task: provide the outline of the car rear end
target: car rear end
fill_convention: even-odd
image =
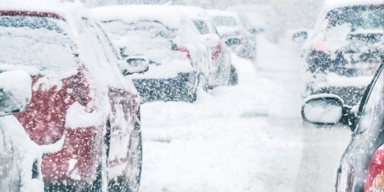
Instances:
[[[230,84],[231,68],[232,67],[231,62],[230,54],[228,48],[225,44],[225,39],[220,39],[217,44],[208,46],[204,45],[206,48],[209,56],[208,61],[209,71],[207,77],[206,87],[211,89],[218,86],[221,86]],[[203,10],[199,8],[194,7],[182,6],[173,6],[183,11],[192,23],[194,27],[201,39],[205,38],[209,35],[219,36],[219,33],[214,25],[212,20],[208,14]]]
[[[192,61],[194,56],[194,46],[186,40],[187,33],[185,28],[182,23],[182,19],[179,12],[170,10],[169,7],[161,6],[141,6],[131,5],[129,6],[115,6],[96,8],[91,10],[102,23],[107,32],[111,35],[112,39],[119,48],[121,56],[125,58],[132,56],[142,55],[148,58],[150,63],[148,71],[140,74],[135,74],[131,75],[134,83],[138,91],[144,102],[159,101],[194,101],[196,98],[196,93],[198,69],[195,63]],[[121,13],[121,14],[110,17],[110,12]]]
[[[15,115],[29,136],[31,140],[38,144],[45,154],[42,161],[42,173],[44,177],[44,181],[48,186],[53,183],[70,184],[78,183],[88,185],[96,178],[96,169],[101,159],[101,152],[102,132],[97,125],[90,127],[70,127],[68,120],[68,110],[73,103],[85,106],[92,100],[89,96],[90,88],[89,83],[85,79],[85,75],[78,65],[79,60],[73,39],[73,35],[65,19],[61,16],[52,12],[22,11],[2,10],[0,18],[1,34],[0,39],[0,70],[4,71],[23,70],[29,73],[32,78],[32,98],[28,110]]]
[[[365,89],[383,60],[383,13],[384,4],[367,4],[365,5],[356,5],[344,6],[332,9],[326,13],[325,19],[319,20],[317,33],[310,37],[306,44],[307,49],[305,53],[305,68],[307,72],[304,76],[305,77],[306,85],[304,96],[321,93],[333,93],[341,96],[347,104],[352,105],[356,104],[361,98]]]
[[[252,59],[250,60],[255,61],[256,47],[255,38],[250,32],[246,30],[244,24],[248,23],[247,22],[245,17],[240,18],[238,13],[233,12],[213,10],[209,10],[208,12],[212,19],[215,25],[218,32],[223,40],[227,46],[231,48],[231,50],[239,56],[243,58]]]

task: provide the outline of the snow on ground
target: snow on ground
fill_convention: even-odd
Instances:
[[[233,56],[233,63],[238,72],[240,83],[236,86],[215,88],[210,94],[201,92],[196,102],[192,104],[177,102],[159,102],[143,104],[141,108],[144,158],[141,185],[141,191],[147,192],[168,191],[182,192],[196,191],[293,191],[300,163],[302,149],[300,121],[294,120],[275,121],[276,118],[296,117],[300,114],[286,114],[298,110],[292,109],[293,104],[285,105],[291,98],[286,96],[290,90],[276,82],[264,77],[260,77],[256,68],[250,61]],[[263,62],[263,57],[269,57],[268,52],[278,55],[281,50],[263,40],[265,47],[259,62]],[[273,55],[274,59],[281,59]],[[264,68],[260,65],[260,70]]]

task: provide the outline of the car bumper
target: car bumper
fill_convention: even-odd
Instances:
[[[133,79],[133,82],[141,97],[144,103],[155,101],[184,101],[188,100],[190,96],[194,93],[197,85],[195,84],[196,78],[195,73],[179,73],[177,77],[173,78],[163,79]]]
[[[41,167],[44,182],[46,185],[56,183],[54,184],[85,185],[89,185],[96,179],[97,173],[97,168],[101,161],[102,147],[102,132],[94,127],[89,127],[87,128],[67,129],[63,146],[60,151],[43,156]]]

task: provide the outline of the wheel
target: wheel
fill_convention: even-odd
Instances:
[[[135,127],[130,137],[130,147],[127,166],[123,172],[123,175],[116,178],[108,182],[108,192],[138,192],[139,190],[141,176],[142,166],[142,139],[140,125],[140,110],[137,115],[139,122],[135,122]]]
[[[229,84],[230,85],[237,85],[238,83],[238,77],[236,69],[232,66],[234,65],[231,65],[230,71]]]

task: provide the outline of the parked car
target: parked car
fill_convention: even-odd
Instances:
[[[13,115],[14,114],[24,111],[28,105],[31,98],[31,78],[26,72],[20,71],[13,71],[0,73],[0,191],[11,191],[34,192],[42,192],[44,189],[40,167],[42,154],[38,146],[30,140],[24,129]]]
[[[256,39],[255,34],[262,32],[262,29],[251,28],[247,18],[240,13],[226,11],[214,10],[208,10],[209,15],[211,16],[215,26],[219,34],[228,47],[230,47],[232,51],[241,57],[249,59],[255,62],[256,58]]]
[[[109,39],[91,13],[79,2],[59,1],[46,1],[43,8],[32,2],[9,1],[2,3],[0,14],[0,70],[5,71],[22,70],[28,72],[32,78],[32,97],[28,108],[23,113],[14,114],[29,136],[31,140],[38,144],[44,155],[42,159],[41,168],[46,191],[93,191],[101,189],[112,191],[138,191],[139,186],[142,161],[140,123],[140,106],[141,100],[129,76],[122,76],[145,70],[147,64],[145,58],[131,58],[119,62],[118,52],[114,49]]]
[[[350,127],[352,132],[351,140],[349,144],[341,158],[339,167],[337,171],[336,192],[377,192],[384,191],[384,109],[384,66],[382,63],[371,82],[368,86],[359,104],[353,107],[347,106],[339,96],[331,94],[327,94],[313,95],[306,99],[305,103],[302,108],[302,116],[305,122],[320,125],[327,125],[342,124]]]
[[[231,63],[230,52],[224,44],[225,42],[219,38],[219,42],[209,43],[209,39],[215,37],[219,37],[219,33],[214,25],[213,21],[206,11],[202,9],[197,7],[187,6],[172,6],[177,10],[182,11],[190,19],[197,30],[199,35],[199,39],[205,44],[208,51],[208,55],[212,56],[208,58],[209,68],[209,74],[207,82],[207,87],[211,89],[218,86],[227,85],[237,85],[238,79],[236,69]]]
[[[197,94],[197,88],[199,84],[203,87],[207,88],[219,85],[227,85],[229,81],[229,75],[227,71],[218,69],[218,63],[230,66],[225,50],[221,46],[219,39],[210,26],[201,26],[209,28],[196,28],[194,24],[195,21],[178,6],[140,5],[125,5],[123,6],[111,6],[95,8],[91,10],[98,19],[102,22],[104,27],[108,32],[118,47],[122,57],[126,57],[139,56],[143,55],[149,58],[150,65],[148,71],[138,74],[132,75],[133,80],[144,102],[159,101],[184,101],[195,102]],[[217,76],[223,77],[218,79],[210,78]],[[200,30],[209,30],[204,32]],[[204,11],[196,8],[202,12]]]
[[[317,21],[313,32],[308,34],[306,31],[301,31],[294,34],[293,40],[299,42],[309,36],[303,46],[303,50],[304,66],[303,66],[305,86],[303,96],[321,93],[331,93],[340,95],[347,104],[354,105],[360,100],[366,87],[372,78],[383,58],[383,39],[384,5],[382,1],[373,0],[363,1],[330,1],[326,2],[322,11]]]

